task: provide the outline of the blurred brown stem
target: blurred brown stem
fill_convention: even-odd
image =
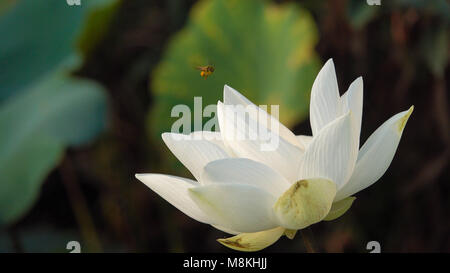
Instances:
[[[309,227],[307,228],[299,230],[304,243],[304,245],[308,253],[316,253],[314,246],[313,234],[311,228]]]
[[[86,247],[89,252],[102,252],[101,244],[97,233],[85,198],[78,184],[76,179],[76,175],[70,160],[67,156],[60,169],[61,176],[62,180],[67,192],[72,209],[75,215],[76,220],[80,229],[81,233],[83,239],[86,244]]]

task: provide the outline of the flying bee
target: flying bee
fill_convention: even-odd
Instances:
[[[197,66],[196,69],[201,71],[199,75],[205,79],[215,71],[215,69],[212,65],[208,65],[206,66]]]

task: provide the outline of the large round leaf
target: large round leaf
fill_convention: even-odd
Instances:
[[[116,6],[116,0],[83,1],[81,6],[69,6],[66,1],[56,0],[17,0],[1,13],[0,22],[0,31],[6,39],[0,39],[0,199],[0,226],[16,220],[26,212],[38,195],[40,186],[49,172],[58,164],[67,145],[78,145],[89,141],[105,127],[106,117],[106,98],[103,88],[94,82],[74,78],[69,75],[80,63],[81,59],[75,49],[75,44],[81,32],[83,37],[93,37],[92,30],[85,20],[100,9],[106,8],[109,13],[115,11],[109,7]],[[82,38],[84,48],[93,49],[93,44],[100,40]],[[100,22],[110,20],[112,16],[104,16],[95,21],[105,29],[107,25]],[[94,31],[96,38],[104,34]]]
[[[41,1],[27,0],[19,0],[0,19],[0,32],[4,38],[0,40],[0,83],[0,102],[5,99],[25,89],[21,89],[52,69],[62,61],[71,53],[76,33],[80,29],[81,18],[86,7],[72,8],[67,5],[66,1],[56,0],[45,0]]]
[[[74,45],[79,38],[83,49],[91,48],[93,43],[98,42],[103,35],[102,31],[107,27],[106,23],[110,21],[111,11],[95,21],[93,26],[86,26],[84,22],[89,19],[91,24],[93,14],[104,14],[103,9],[109,10],[117,5],[117,1],[111,0],[82,1],[81,5],[69,6],[65,0],[16,0],[0,18],[0,32],[3,36],[0,40],[0,103],[4,100],[23,91],[26,86],[51,71],[65,60],[69,56],[73,54],[75,48]],[[90,37],[90,42],[86,39]]]
[[[7,104],[0,108],[0,152],[0,225],[14,220],[31,206],[38,193],[40,183],[48,173],[59,161],[66,145],[74,145],[86,142],[103,130],[106,117],[106,99],[102,87],[90,81],[70,78],[59,72],[43,79],[34,86],[9,100]]]
[[[202,96],[203,106],[216,103],[222,99],[223,85],[227,84],[241,92],[256,104],[273,105],[280,105],[280,119],[289,126],[300,121],[307,115],[310,89],[319,67],[319,62],[314,50],[317,40],[317,30],[312,18],[308,12],[293,4],[280,5],[259,1],[217,0],[215,1],[202,1],[193,7],[186,27],[173,38],[161,62],[154,72],[152,82],[152,90],[155,98],[155,102],[149,118],[149,126],[153,136],[159,136],[162,131],[170,131],[171,125],[177,118],[170,118],[171,108],[178,104],[186,104],[193,110],[194,96]],[[199,74],[195,67],[209,64],[215,65],[215,72],[205,80]]]

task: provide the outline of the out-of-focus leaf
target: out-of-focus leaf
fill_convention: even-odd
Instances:
[[[2,158],[0,164],[0,171],[2,174],[0,185],[0,225],[5,224],[15,219],[30,207],[34,202],[38,195],[40,184],[36,182],[43,181],[53,167],[58,163],[62,156],[64,146],[60,143],[48,136],[36,135],[24,136],[21,142],[22,146],[18,146],[16,150],[12,151],[8,158]]]
[[[19,0],[0,17],[0,32],[3,37],[0,41],[0,104],[6,99],[25,90],[24,88],[35,80],[51,71],[68,57],[73,54],[75,41],[86,16],[100,6],[93,1],[83,1],[81,6],[69,6],[65,0]],[[112,2],[108,0],[102,2]]]
[[[80,144],[89,140],[104,128],[106,111],[106,100],[102,87],[90,81],[70,78],[62,73],[56,73],[45,78],[32,87],[11,99],[0,108],[0,170],[2,176],[0,182],[0,225],[13,221],[28,209],[37,195],[41,182],[52,168],[57,164],[61,157],[65,146]]]
[[[347,13],[350,24],[357,29],[361,29],[375,17],[377,13],[380,9],[380,6],[374,5],[370,5],[364,0],[348,0]]]
[[[444,73],[444,70],[448,62],[449,39],[449,35],[448,25],[443,25],[431,30],[425,34],[421,41],[421,52],[423,53],[423,57],[430,70],[438,77],[442,77]]]
[[[86,19],[98,9],[113,6],[118,0],[85,1],[79,6],[71,6],[60,0],[19,0],[0,17],[0,31],[6,38],[0,40],[0,170],[2,176],[0,180],[0,225],[9,223],[18,219],[32,205],[38,194],[40,186],[45,177],[60,160],[66,146],[82,144],[90,140],[104,128],[106,117],[106,99],[103,88],[99,85],[87,80],[76,79],[69,76],[70,72],[80,64],[81,60],[75,49],[75,43],[81,32],[81,27]],[[97,18],[95,27],[106,28],[112,17]],[[88,43],[90,50],[101,39],[97,38]],[[85,35],[90,31],[84,30]]]
[[[438,15],[444,19],[448,23],[450,19],[450,3],[446,0],[429,0],[425,1],[421,0],[398,0],[392,3],[394,7],[412,7],[417,9],[422,12],[432,13]]]
[[[86,19],[83,24],[82,31],[78,40],[78,47],[84,56],[89,56],[94,48],[99,42],[103,40],[116,13],[121,2],[121,1],[99,0],[94,1],[97,6],[98,7],[88,14]]]
[[[22,249],[26,253],[68,253],[71,251],[66,249],[68,241],[77,241],[81,243],[81,252],[84,252],[83,243],[80,237],[75,231],[56,229],[46,226],[36,226],[35,224],[32,228],[20,229],[17,233],[19,239],[19,243]],[[0,232],[0,253],[10,253],[18,251],[13,248],[13,244],[7,234]]]
[[[0,2],[0,15],[1,15],[5,12],[10,8],[11,8],[16,1],[17,0],[3,0],[1,1]]]
[[[71,52],[76,33],[79,28],[84,7],[76,8],[69,7],[65,1],[55,0],[45,0],[41,1],[27,0],[22,0],[18,2],[0,18],[0,32],[4,38],[0,40],[0,102],[7,98],[24,90],[22,88],[29,84],[52,69],[67,57]]]
[[[314,50],[318,39],[316,26],[310,14],[306,11],[293,4],[279,5],[269,3],[265,1],[255,1],[220,0],[216,1],[201,1],[193,7],[187,26],[173,38],[161,62],[153,73],[152,90],[155,97],[155,104],[149,115],[149,127],[153,136],[159,136],[162,131],[169,131],[174,120],[170,119],[171,108],[178,104],[185,104],[193,108],[194,96],[202,96],[203,107],[210,104],[215,104],[222,98],[223,86],[227,84],[241,92],[257,104],[280,105],[280,120],[290,126],[304,119],[308,110],[310,89],[319,67],[319,61]],[[201,77],[195,67],[209,64],[215,65],[215,72],[205,80]]]

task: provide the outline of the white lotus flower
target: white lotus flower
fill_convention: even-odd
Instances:
[[[197,181],[163,174],[136,174],[137,178],[177,208],[195,220],[211,225],[218,229],[237,236],[217,241],[228,247],[243,251],[256,251],[271,245],[283,235],[293,239],[296,231],[323,220],[336,219],[349,209],[354,199],[353,195],[374,183],[383,175],[392,161],[404,128],[413,108],[395,115],[380,126],[359,150],[359,139],[362,115],[363,83],[362,78],[356,79],[343,96],[339,95],[334,65],[331,58],[320,71],[312,87],[310,106],[310,118],[313,136],[297,136],[267,113],[263,112],[263,119],[254,115],[247,119],[240,117],[227,109],[227,105],[240,105],[260,109],[241,94],[228,86],[224,86],[224,103],[219,101],[217,110],[220,132],[194,132],[190,136],[164,132],[162,138],[171,151],[189,170]],[[253,120],[259,121],[266,119],[273,121],[271,126],[264,125],[279,138],[278,147],[272,151],[260,151],[261,139],[238,139],[225,137],[245,130],[245,126],[235,126],[249,123]],[[191,136],[204,136],[199,141]]]

